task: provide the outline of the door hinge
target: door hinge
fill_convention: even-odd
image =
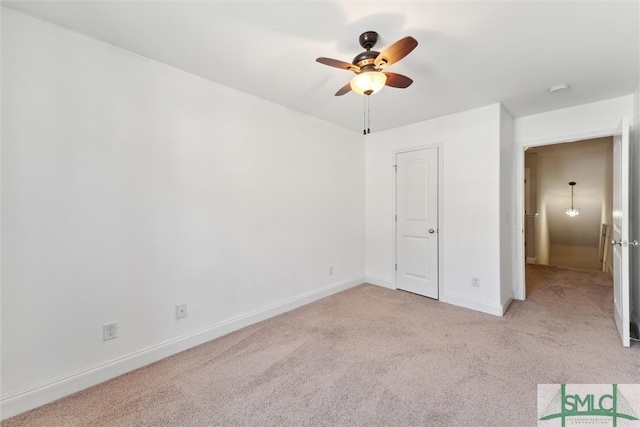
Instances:
[[[395,269],[397,272],[397,264],[395,264]]]
[[[395,215],[395,222],[397,222],[397,215]]]
[[[397,171],[397,165],[394,165],[393,167],[395,171],[396,173]]]

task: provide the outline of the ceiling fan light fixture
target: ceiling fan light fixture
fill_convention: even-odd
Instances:
[[[370,95],[377,92],[385,86],[387,77],[383,72],[375,71],[363,71],[352,79],[350,83],[351,89],[356,93],[360,95]]]

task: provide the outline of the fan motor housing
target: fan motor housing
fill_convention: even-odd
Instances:
[[[360,35],[359,42],[362,47],[366,49],[366,51],[361,53],[354,58],[351,63],[361,68],[374,64],[374,60],[379,54],[379,52],[371,51],[371,49],[377,42],[379,37],[377,32],[373,31],[366,31]]]
[[[356,56],[351,63],[361,68],[368,65],[373,65],[375,60],[378,56],[380,52],[374,51],[365,51]]]

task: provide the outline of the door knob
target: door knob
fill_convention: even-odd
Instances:
[[[610,242],[611,245],[613,246],[618,245],[622,246],[621,241],[617,241],[613,239]]]
[[[427,231],[431,234],[435,233],[435,230],[434,229],[430,229]]]

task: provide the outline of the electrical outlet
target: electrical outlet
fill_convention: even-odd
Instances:
[[[103,341],[105,341],[113,339],[117,337],[117,322],[113,321],[115,322],[111,322],[103,324]]]
[[[328,274],[331,275],[333,275],[333,266],[329,266],[329,270]]]
[[[176,319],[180,319],[186,317],[187,317],[187,304],[182,304],[180,305],[176,305]]]
[[[472,277],[472,286],[475,287],[479,287],[480,281],[479,277]]]

